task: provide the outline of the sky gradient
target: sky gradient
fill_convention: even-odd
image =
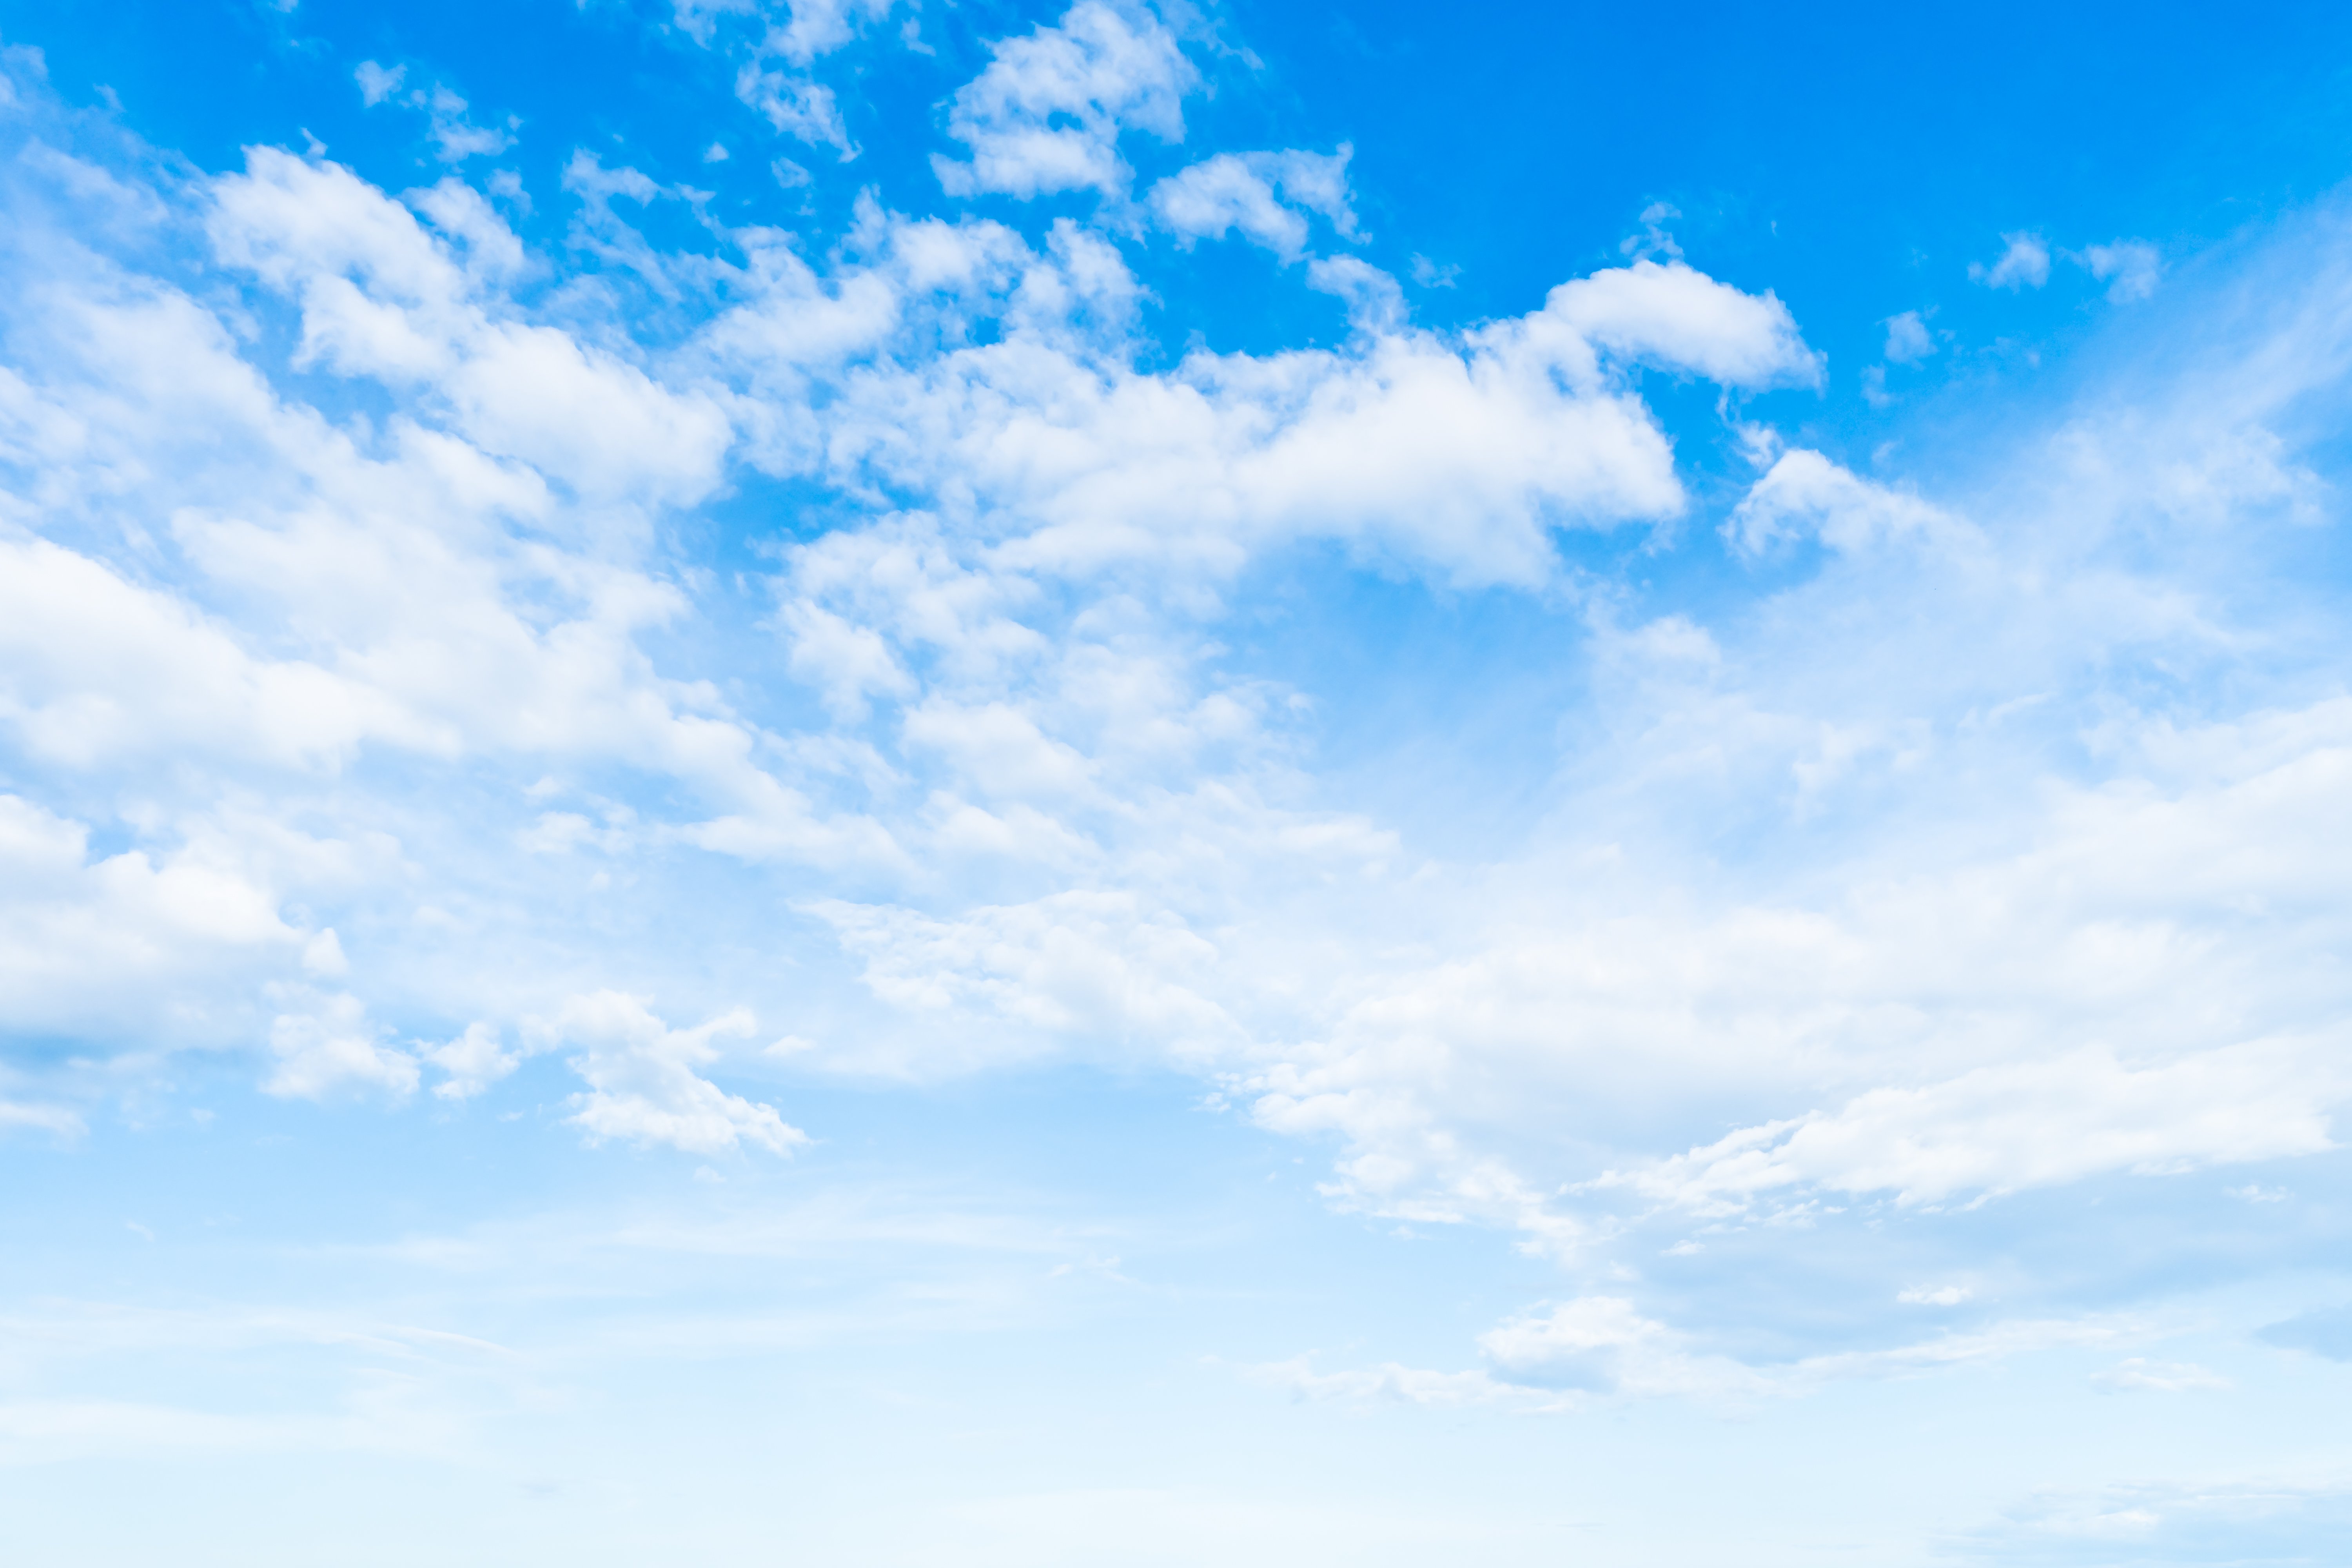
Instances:
[[[0,1530],[25,1563],[1871,1564],[2316,1564],[2352,1531],[2352,1170],[2336,1131],[2352,1088],[2352,659],[2342,498],[2352,408],[2352,18],[2335,6],[1866,9],[909,5],[901,0],[503,0],[480,5],[5,0],[0,10]]]

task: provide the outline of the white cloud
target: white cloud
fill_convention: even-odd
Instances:
[[[503,1049],[499,1027],[492,1024],[476,1020],[458,1037],[445,1044],[423,1048],[420,1056],[446,1075],[445,1080],[435,1087],[434,1093],[442,1099],[462,1100],[480,1094],[492,1084],[510,1075],[521,1065],[522,1054]]]
[[[1220,153],[1154,184],[1144,198],[1162,226],[1190,242],[1201,238],[1219,238],[1234,230],[1287,260],[1297,259],[1307,242],[1308,227],[1298,208],[1323,215],[1341,237],[1354,237],[1356,229],[1345,171],[1352,150],[1344,144],[1336,154],[1321,155],[1297,151],[1242,154]]]
[[[2119,239],[2110,244],[2089,246],[2075,258],[2097,279],[2109,282],[2107,299],[2118,303],[2144,300],[2153,295],[2162,272],[2161,256],[2157,247],[2144,241]]]
[[[87,826],[16,795],[0,795],[0,863],[9,895],[0,906],[0,999],[16,1029],[131,1045],[163,1033],[206,1044],[225,1043],[247,1022],[236,994],[268,975],[291,972],[299,962],[303,934],[281,920],[271,888],[226,835],[206,835],[159,860],[140,848],[90,859]]]
[[[405,79],[405,66],[398,66],[388,69],[373,60],[362,61],[354,73],[354,78],[361,89],[365,106],[373,107],[381,103],[400,89]]]
[[[1366,337],[1349,353],[1191,357],[1173,374],[1140,375],[1063,336],[1089,293],[1127,305],[1133,285],[1113,256],[1063,238],[1042,258],[994,226],[891,223],[877,215],[884,269],[968,299],[993,274],[1013,335],[992,347],[950,351],[919,378],[855,376],[829,411],[824,460],[843,480],[871,475],[925,491],[946,485],[1000,516],[1021,519],[1024,535],[996,552],[991,569],[1083,574],[1140,557],[1221,574],[1287,538],[1337,537],[1466,582],[1542,582],[1553,569],[1549,529],[1675,516],[1685,503],[1662,433],[1624,379],[1628,366],[1650,363],[1747,387],[1811,384],[1820,368],[1779,300],[1742,294],[1683,267],[1643,262],[1555,289],[1545,309],[1452,339],[1398,328],[1393,281],[1359,263],[1326,262],[1316,276],[1352,295]],[[715,322],[711,344],[745,373],[764,376],[845,349],[849,342],[812,333],[893,331],[897,289],[870,275],[817,300],[808,280]],[[1028,329],[1029,300],[1064,300],[1051,328]]]
[[[510,119],[506,129],[481,128],[467,118],[468,101],[437,82],[431,89],[416,88],[396,100],[406,106],[427,112],[428,131],[442,163],[457,163],[476,156],[499,153],[513,144],[512,129],[520,122]],[[366,106],[372,108],[394,100],[407,79],[404,65],[387,68],[373,59],[362,62],[353,73]]]
[[[1198,79],[1172,32],[1150,10],[1083,0],[1054,25],[992,45],[991,66],[956,93],[950,109],[949,132],[971,151],[969,163],[934,158],[938,178],[950,195],[999,192],[1024,198],[1066,190],[1094,189],[1112,197],[1125,193],[1131,173],[1117,153],[1118,137],[1128,128],[1141,129],[1168,142],[1182,139],[1181,99]]]
[[[1461,270],[1459,264],[1440,264],[1416,252],[1411,258],[1411,271],[1415,283],[1425,288],[1456,288]]]
[[[1675,1332],[1639,1313],[1631,1300],[1612,1297],[1583,1297],[1561,1304],[1546,1316],[1516,1320],[1481,1335],[1478,1342],[1487,1360],[1508,1380],[1534,1386],[1652,1396],[1669,1394],[1724,1395],[1762,1392],[1767,1380],[1728,1358],[1694,1354]]]
[[[2328,793],[2348,766],[2341,703],[2277,718],[2269,742],[2209,737],[2228,770],[2158,790],[2039,790],[2018,853],[1891,879],[1857,868],[1827,907],[1752,905],[1711,914],[1622,876],[1623,848],[1595,848],[1529,876],[1587,891],[1570,899],[1518,883],[1471,884],[1440,915],[1435,883],[1418,887],[1425,921],[1465,933],[1448,958],[1352,982],[1341,1015],[1318,1037],[1235,1075],[1269,1127],[1344,1135],[1340,1194],[1377,1212],[1509,1225],[1541,1250],[1588,1249],[1587,1206],[1628,1199],[1689,1216],[1790,1213],[1825,1193],[1938,1205],[2039,1185],[2298,1157],[2333,1147],[2332,1119],[2352,1090],[2336,1068],[2333,1012],[2333,984],[2310,989],[2298,954],[2323,950],[2339,928],[2321,891],[2338,862],[2307,858]],[[1637,669],[1647,761],[1622,760],[1640,795],[1664,792],[1685,811],[1722,796],[1693,784],[1729,773],[1733,796],[1772,787],[1734,762],[1748,716],[1707,696],[1687,734],[1656,731],[1658,710],[1707,694],[1722,666],[1645,661]],[[1596,1145],[1657,1138],[1685,1119],[1716,1126],[1673,1158],[1636,1160],[1559,1199],[1544,1194]],[[1766,747],[1790,802],[1805,798],[1806,737],[1793,732]],[[1826,791],[1882,788],[1902,761],[1864,753]],[[1583,807],[1633,836],[1635,821],[1598,795]],[[2242,934],[2229,907],[2280,910]],[[1787,1105],[1772,1121],[1742,1122],[1733,1106]]]
[[[1395,334],[1406,326],[1406,311],[1400,285],[1392,276],[1357,258],[1344,256],[1315,258],[1307,266],[1307,286],[1345,300],[1351,327],[1367,334]]]
[[[715,486],[730,432],[722,414],[704,399],[671,394],[635,368],[556,329],[498,318],[476,297],[474,282],[410,215],[335,164],[312,165],[266,148],[256,148],[246,174],[221,180],[212,232],[225,261],[251,270],[302,303],[301,362],[382,380],[398,388],[431,382],[451,401],[459,430],[496,455],[520,458],[595,499],[694,500]],[[444,196],[419,205],[462,228],[477,254],[505,230],[478,207]]]
[[[1805,346],[1792,317],[1774,294],[1748,295],[1676,261],[1664,264],[1644,259],[1560,285],[1548,296],[1546,312],[1602,351],[1623,359],[1692,373],[1729,386],[1755,390],[1784,385],[1811,386],[1821,384],[1822,361]]]
[[[719,16],[730,14],[757,15],[766,18],[760,41],[748,48],[736,78],[735,92],[742,102],[761,113],[778,132],[814,145],[833,146],[845,162],[858,154],[834,88],[817,80],[811,68],[816,61],[852,42],[866,24],[882,22],[892,9],[892,0],[806,0],[775,8],[756,0],[677,0],[676,14],[679,26],[706,47],[715,42]],[[722,161],[730,154],[722,143],[714,142],[703,155],[706,163]],[[778,8],[784,14],[781,24],[772,19]]]
[[[1931,356],[1936,351],[1936,344],[1918,310],[1910,310],[1890,318],[1885,323],[1887,329],[1885,356],[1888,361],[1898,363],[1914,363]]]
[[[402,1097],[413,1092],[418,1083],[418,1067],[414,1056],[383,1043],[382,1031],[366,1018],[364,1004],[348,993],[320,996],[289,987],[283,994],[299,1010],[280,1013],[270,1024],[269,1047],[277,1058],[276,1068],[261,1086],[266,1093],[290,1098],[319,1099],[348,1089],[376,1089]]]
[[[785,1123],[772,1107],[725,1093],[695,1069],[719,1058],[715,1037],[749,1036],[755,1031],[751,1015],[739,1009],[688,1029],[670,1029],[638,999],[607,990],[572,998],[545,1028],[550,1038],[584,1050],[573,1065],[591,1088],[573,1099],[574,1113],[569,1120],[595,1139],[620,1139],[643,1144],[664,1143],[692,1153],[713,1154],[750,1144],[782,1155],[808,1142],[805,1133]]]
[[[430,112],[430,132],[442,162],[455,163],[477,156],[495,154],[512,146],[511,123],[507,130],[478,127],[467,118],[467,101],[446,88],[436,85],[425,101]]]
[[[2040,235],[2031,232],[2003,233],[2004,253],[1990,267],[1973,261],[1969,268],[1969,278],[1989,287],[2015,291],[2026,288],[2041,289],[2047,281],[2050,266],[2050,249]]]
[[[1145,196],[1163,226],[1185,238],[1220,238],[1236,227],[1249,238],[1287,258],[1296,258],[1307,243],[1308,230],[1305,218],[1278,202],[1273,184],[1235,154],[1220,154],[1157,183]]]
[[[394,703],[307,661],[257,659],[242,649],[229,631],[168,594],[133,585],[96,562],[42,540],[0,546],[0,650],[6,658],[0,716],[31,755],[68,766],[92,767],[148,752],[226,750],[264,756],[289,766],[332,766],[372,733],[431,748],[433,735]]]
[[[828,145],[836,149],[844,162],[855,156],[858,149],[851,138],[833,89],[809,79],[762,67],[756,59],[741,67],[736,83],[737,96],[745,103],[761,113],[778,132],[814,145]]]
[[[910,910],[827,902],[814,910],[835,927],[845,948],[865,962],[865,983],[885,1000],[903,1008],[941,1014],[968,1010],[1064,1037],[1074,1048],[1213,1059],[1240,1038],[1238,1025],[1200,991],[1213,977],[1219,952],[1170,912],[1152,910],[1131,893],[1072,891],[1024,905],[975,910],[954,922],[928,918]]]
[[[894,0],[794,0],[787,8],[787,21],[782,27],[770,29],[764,47],[803,68],[817,58],[838,49],[852,41],[860,22],[878,23],[888,16]]]
[[[1965,525],[1927,502],[1861,479],[1817,452],[1799,448],[1783,453],[1739,502],[1723,526],[1724,534],[1744,553],[1756,556],[1784,539],[1812,538],[1835,550],[1852,552],[1908,539],[1949,542],[1964,535]]]
[[[1970,1300],[1975,1292],[1965,1285],[1946,1285],[1938,1287],[1911,1287],[1898,1292],[1896,1300],[1903,1304],[1948,1307],[1958,1305]]]

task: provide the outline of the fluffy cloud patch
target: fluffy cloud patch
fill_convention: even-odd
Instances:
[[[1297,151],[1215,155],[1155,184],[1144,198],[1160,224],[1186,241],[1222,237],[1234,230],[1287,260],[1299,257],[1310,232],[1301,211],[1322,214],[1342,237],[1353,237],[1356,227],[1344,172],[1352,149],[1343,145],[1336,154],[1325,156]]]
[[[319,1099],[345,1090],[379,1090],[401,1097],[413,1092],[418,1083],[418,1066],[413,1055],[385,1044],[359,998],[347,994],[313,996],[296,987],[286,998],[300,1010],[280,1013],[271,1023],[269,1041],[277,1067],[261,1086],[266,1093],[290,1098]]]
[[[1987,287],[2018,291],[2027,288],[2039,289],[2048,281],[2051,257],[2048,246],[2040,235],[2032,232],[2003,233],[2004,251],[1992,265],[1972,262],[1968,269],[1970,279]]]
[[[1911,310],[1889,318],[1885,323],[1887,330],[1885,356],[1888,361],[1897,363],[1915,363],[1930,356],[1936,352],[1936,344],[1918,310]]]
[[[2108,282],[2108,300],[2120,303],[2147,299],[2154,293],[2162,271],[2161,257],[2157,247],[2144,241],[2119,239],[2110,244],[2086,247],[2078,258],[2095,279]]]
[[[1198,77],[1167,25],[1147,8],[1082,0],[1055,25],[993,45],[992,64],[958,92],[950,105],[949,130],[971,151],[969,163],[934,157],[934,168],[950,195],[1001,193],[1024,198],[1067,190],[1094,189],[1109,197],[1124,194],[1132,174],[1117,152],[1117,140],[1129,128],[1146,131],[1166,142],[1182,139],[1181,100]]]
[[[750,1145],[782,1155],[808,1142],[807,1135],[784,1122],[772,1107],[726,1093],[695,1070],[720,1058],[715,1038],[749,1036],[755,1026],[749,1013],[738,1010],[686,1029],[670,1029],[638,999],[610,991],[573,998],[545,1028],[549,1037],[583,1050],[572,1065],[591,1088],[574,1098],[572,1121],[594,1140],[615,1139],[644,1144],[663,1143],[694,1153],[715,1154]]]
[[[1951,541],[1965,534],[1965,525],[1931,504],[1860,478],[1817,452],[1799,448],[1783,454],[1739,502],[1723,526],[1724,534],[1745,554],[1759,555],[1781,540],[1812,538],[1836,551],[1853,552],[1907,539]]]

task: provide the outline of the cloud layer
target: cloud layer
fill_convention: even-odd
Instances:
[[[2087,1298],[2027,1307],[1918,1279],[1966,1270],[1944,1255],[1880,1265],[1864,1347],[1748,1354],[1720,1301],[1649,1300],[1632,1258],[1792,1227],[1906,1226],[2019,1195],[2295,1161],[2335,1150],[2351,994],[2341,973],[2352,734],[2334,629],[2296,579],[2296,553],[2330,505],[2306,432],[2340,397],[2348,269],[2339,237],[2306,234],[2296,281],[2217,347],[2184,305],[2153,362],[2115,367],[1947,485],[1882,470],[1801,426],[1831,368],[1776,293],[1708,275],[1659,234],[1501,317],[1450,331],[1417,323],[1358,221],[1352,148],[1192,148],[1184,114],[1211,46],[1153,10],[1089,1],[1002,40],[942,109],[933,192],[861,191],[837,233],[722,223],[692,191],[573,149],[564,245],[526,244],[512,186],[475,168],[509,148],[452,89],[371,59],[352,79],[373,113],[425,112],[435,182],[396,192],[326,156],[258,145],[218,174],[172,165],[49,94],[28,56],[9,57],[0,388],[0,979],[13,1044],[0,1126],[59,1139],[188,1052],[229,1056],[268,1096],[463,1108],[555,1071],[579,1137],[721,1160],[787,1156],[824,1132],[786,1119],[795,1077],[915,1082],[1055,1061],[1188,1074],[1221,1108],[1328,1155],[1328,1200],[1407,1226],[1495,1226],[1581,1283],[1485,1334],[1478,1371],[1283,1373],[1305,1391],[1544,1403],[1564,1391],[1742,1398],[2026,1344],[2106,1342]],[[1454,706],[1557,658],[1574,680],[1511,717],[1539,755],[1466,759],[1538,805],[1484,840],[1380,787],[1463,745],[1438,713],[1352,777],[1325,764],[1323,714],[1402,674],[1409,652],[1277,660],[1265,635],[1376,583],[1462,616]],[[698,7],[677,25],[740,61],[736,90],[780,135],[857,151],[820,62],[889,20],[889,6]],[[1140,275],[1232,237],[1347,323],[1328,345],[1161,353]],[[2154,246],[2123,239],[2069,253],[2116,306],[2156,312],[2176,286]],[[2050,241],[2020,229],[1973,276],[1997,290],[2053,289]],[[1944,344],[1917,310],[1882,319],[1886,361],[1920,366]],[[696,246],[649,239],[672,212],[698,214]],[[1940,1338],[1895,1326],[1921,1306],[1957,1314]],[[1540,649],[1479,629],[1539,616]]]

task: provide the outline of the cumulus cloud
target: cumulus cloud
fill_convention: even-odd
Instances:
[[[1990,265],[1972,261],[1968,268],[1970,279],[1988,287],[2016,291],[2027,288],[2039,289],[2048,281],[2051,257],[2047,243],[2036,233],[2028,231],[2002,234],[2005,249],[2000,258]]]
[[[1352,149],[1345,145],[1329,156],[1296,151],[1242,154],[1220,153],[1154,184],[1144,198],[1161,225],[1186,241],[1220,237],[1234,230],[1287,260],[1298,258],[1307,245],[1309,230],[1301,210],[1323,215],[1340,236],[1352,238],[1357,231],[1345,172]]]
[[[1910,310],[1888,319],[1885,323],[1887,329],[1885,356],[1889,362],[1899,363],[1914,363],[1931,356],[1936,351],[1936,344],[1918,310]]]
[[[2107,298],[2118,303],[2145,300],[2154,293],[2162,271],[2161,257],[2157,247],[2144,241],[2119,239],[2110,244],[2090,246],[2074,258],[2095,279],[2108,282]]]
[[[414,1091],[419,1078],[415,1057],[384,1042],[382,1030],[368,1020],[363,1003],[346,993],[316,997],[289,987],[285,996],[298,1010],[280,1013],[270,1024],[269,1045],[278,1063],[262,1086],[266,1092],[282,1097],[317,1099],[345,1090],[381,1090],[401,1097]]]
[[[814,63],[851,43],[867,25],[884,21],[893,7],[893,0],[803,0],[788,5],[769,5],[761,0],[677,0],[674,17],[680,29],[705,46],[718,45],[720,19],[733,15],[754,18],[761,30],[755,42],[730,48],[740,59],[734,84],[738,100],[762,114],[778,132],[816,146],[831,146],[845,163],[858,154],[834,88],[816,79]],[[725,161],[730,153],[715,141],[703,155],[706,162]]]
[[[858,149],[851,138],[833,89],[804,77],[772,68],[755,61],[745,64],[739,72],[735,90],[743,102],[761,112],[777,132],[812,144],[835,148],[844,162],[855,156]]]
[[[878,23],[888,16],[895,0],[795,0],[786,7],[786,19],[781,27],[770,27],[764,47],[796,65],[803,66],[850,43],[861,23]]]
[[[934,168],[950,195],[998,193],[1026,198],[1068,190],[1092,189],[1111,196],[1124,194],[1131,173],[1116,150],[1119,136],[1131,127],[1170,142],[1182,139],[1181,100],[1198,80],[1175,36],[1157,15],[1142,7],[1082,0],[1055,24],[994,45],[990,67],[954,95],[950,107],[949,132],[971,150],[968,163],[934,157]]]
[[[1380,334],[1397,333],[1405,324],[1406,313],[1400,285],[1392,276],[1354,257],[1318,258],[1307,265],[1308,287],[1340,298],[1346,304],[1350,325],[1361,332]]]
[[[1440,264],[1416,252],[1411,258],[1411,270],[1414,282],[1424,288],[1456,288],[1461,269],[1459,264]]]
[[[404,84],[405,78],[405,66],[398,66],[388,68],[374,60],[364,60],[355,69],[354,78],[361,89],[365,105],[372,108],[383,102]]]
[[[1756,1373],[1727,1358],[1693,1354],[1672,1330],[1640,1314],[1630,1300],[1590,1296],[1561,1304],[1545,1316],[1512,1321],[1480,1336],[1479,1346],[1505,1380],[1538,1386],[1645,1394],[1755,1393],[1766,1385]]]
[[[425,1047],[420,1055],[447,1076],[433,1089],[436,1097],[461,1100],[481,1093],[492,1084],[511,1074],[522,1062],[521,1053],[503,1050],[499,1029],[494,1025],[478,1020],[468,1025],[461,1035],[445,1044]]]
[[[809,1141],[803,1131],[785,1123],[772,1107],[724,1092],[695,1069],[719,1058],[715,1038],[750,1036],[755,1027],[751,1015],[739,1009],[685,1030],[669,1028],[638,999],[612,992],[600,992],[571,999],[545,1030],[550,1037],[583,1052],[574,1064],[590,1089],[574,1099],[572,1121],[593,1139],[619,1139],[642,1144],[661,1143],[702,1155],[733,1151],[746,1144],[782,1155]]]
[[[1781,455],[1740,500],[1722,528],[1726,536],[1742,552],[1756,556],[1783,540],[1813,539],[1832,549],[1850,552],[1904,540],[1950,539],[1966,526],[1928,503],[1862,479],[1817,452],[1796,448]]]
[[[5,867],[9,895],[0,910],[0,993],[15,1028],[126,1047],[160,1033],[203,1044],[226,1044],[253,1020],[237,995],[271,974],[293,972],[304,946],[303,934],[281,919],[270,882],[229,833],[194,834],[174,851],[156,858],[142,848],[93,857],[88,826],[16,795],[0,795],[0,866]]]
[[[1612,269],[1555,289],[1543,310],[1451,338],[1402,328],[1394,280],[1351,258],[1332,258],[1314,276],[1349,300],[1365,338],[1350,352],[1191,357],[1172,374],[1148,376],[1024,331],[991,348],[951,351],[919,380],[856,378],[832,411],[826,458],[925,489],[952,483],[999,515],[1023,519],[1024,535],[997,552],[992,569],[1087,573],[1139,557],[1225,572],[1258,550],[1303,535],[1353,541],[1468,582],[1540,582],[1552,571],[1551,528],[1674,517],[1685,504],[1667,443],[1626,379],[1634,366],[1654,365],[1749,389],[1814,382],[1820,365],[1778,300],[1744,294],[1679,264]],[[1045,258],[992,225],[891,226],[889,270],[961,290],[994,279],[1008,325],[1046,288],[1073,304],[1130,289],[1124,268],[1073,242]],[[713,323],[713,345],[751,374],[766,374],[785,331],[797,339],[870,296],[846,288],[812,315],[797,315],[804,284]],[[892,326],[877,289],[864,331]],[[772,326],[769,311],[790,305],[796,320]]]

